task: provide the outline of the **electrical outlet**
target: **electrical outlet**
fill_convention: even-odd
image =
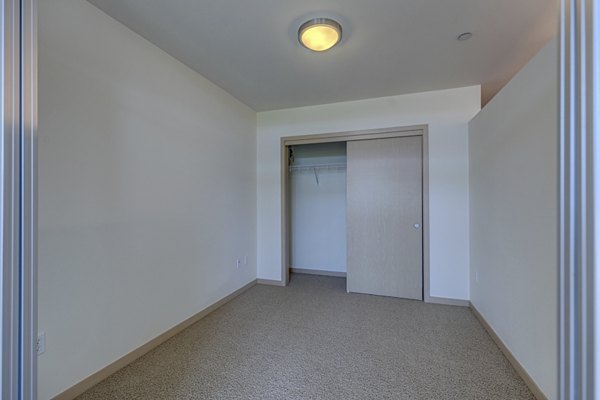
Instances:
[[[241,265],[241,262],[239,258],[236,260],[236,268],[237,268],[239,269]]]
[[[46,336],[45,332],[40,332],[37,339],[36,344],[36,348],[37,354],[38,356],[44,354],[46,350]]]
[[[479,273],[477,272],[475,272],[475,281],[478,282],[479,282]]]

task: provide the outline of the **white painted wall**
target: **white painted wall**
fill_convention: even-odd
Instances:
[[[47,334],[47,352],[39,358],[39,399],[48,399],[256,278],[256,114],[251,109],[83,0],[45,0],[39,2],[39,112],[39,329]],[[247,254],[249,264],[236,271],[235,260]]]
[[[346,170],[321,168],[316,171],[310,169],[294,171],[289,175],[290,192],[291,236],[291,267],[296,268],[340,272],[346,272]],[[294,146],[295,166],[320,165],[346,165],[346,143],[326,143]]]
[[[558,64],[557,41],[553,40],[492,100],[470,124],[470,199],[471,235],[471,301],[481,313],[544,392],[551,399],[557,399],[557,377],[558,237]]]
[[[593,40],[594,44],[594,102],[596,109],[594,113],[594,126],[596,130],[596,139],[600,136],[600,101],[600,7],[597,6],[598,2],[596,1],[594,9],[594,36]],[[600,210],[600,179],[600,141],[596,140],[594,144],[594,187],[595,191],[594,196],[595,202],[594,207],[595,213],[594,236],[596,241],[595,246],[596,251],[594,252],[595,258],[594,263],[596,271],[600,271],[600,239]],[[595,352],[594,357],[595,364],[594,368],[595,378],[595,397],[600,400],[600,273],[596,273],[593,292],[595,297],[594,308],[596,314],[594,317],[595,324],[594,329],[595,336],[594,343]]]
[[[281,225],[281,203],[280,138],[287,136],[425,124],[429,125],[430,240],[431,296],[459,299],[469,299],[469,234],[468,211],[468,121],[480,110],[480,86],[471,87],[423,93],[258,113],[258,161],[257,165],[258,193],[258,222],[257,255],[258,276],[265,279],[282,280],[281,247],[282,242]]]
[[[600,273],[596,273],[594,285],[594,306],[595,314],[594,319],[595,323],[594,330],[595,336],[594,341],[595,355],[594,353],[595,367],[595,397],[600,400]],[[596,140],[594,154],[594,173],[595,177],[594,186],[594,196],[595,202],[594,206],[595,214],[594,234],[595,240],[595,249],[600,249],[600,143]],[[600,100],[600,7],[594,7],[595,12],[593,18],[594,36],[593,40],[594,48],[594,101],[597,108]],[[594,113],[594,126],[596,130],[596,137],[600,136],[600,112]],[[595,271],[600,271],[600,251],[595,250]]]

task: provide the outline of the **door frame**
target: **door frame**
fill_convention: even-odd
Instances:
[[[429,162],[428,125],[415,125],[413,126],[394,127],[388,128],[337,132],[284,137],[280,139],[281,157],[281,208],[282,258],[281,262],[282,268],[282,285],[286,287],[289,282],[290,264],[290,233],[291,221],[288,152],[289,147],[295,145],[353,141],[418,136],[422,136],[422,160],[423,164],[422,173],[422,197],[423,205],[422,209],[423,257],[423,302],[433,302],[430,293],[430,232],[429,227],[430,223],[429,212]]]
[[[2,230],[0,246],[0,256],[2,260],[2,269],[0,279],[0,307],[2,311],[0,339],[0,398],[8,400],[36,400],[37,394],[37,178],[37,0],[5,0],[0,8],[0,18],[2,25],[0,47],[3,64],[0,73],[2,102],[0,109],[3,119],[0,159],[2,170],[0,177],[0,190],[1,194],[0,219]]]
[[[559,287],[559,399],[566,400],[600,398],[600,310],[600,209],[600,119],[598,113],[600,102],[600,40],[598,26],[600,19],[600,0],[561,0],[560,64],[560,170]]]

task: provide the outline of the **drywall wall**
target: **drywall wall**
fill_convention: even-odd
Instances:
[[[553,39],[470,123],[469,143],[470,151],[471,295],[471,301],[543,391],[549,399],[557,399],[557,373],[558,241],[558,62],[557,41]]]
[[[317,166],[317,168],[292,170],[289,175],[290,195],[290,243],[291,268],[296,268],[335,272],[346,272],[346,143],[326,143],[293,146],[294,166],[299,167]]]
[[[595,217],[594,229],[595,249],[594,254],[596,271],[600,271],[600,230],[600,212],[596,211],[600,209],[600,141],[596,140],[594,143],[594,195],[594,219]],[[596,104],[596,109],[594,113],[594,126],[596,130],[596,139],[600,133],[600,95],[600,28],[600,7],[594,7],[595,12],[593,26],[596,28],[594,32],[596,36],[593,40],[594,44],[594,88],[592,89],[594,94],[594,104]],[[594,308],[596,314],[594,317],[595,325],[594,330],[595,334],[594,343],[595,352],[594,357],[595,362],[594,369],[595,376],[594,378],[596,394],[595,392],[596,399],[600,399],[600,364],[600,273],[595,272],[594,277],[595,280],[593,289],[595,297]]]
[[[600,250],[600,232],[600,206],[600,142],[596,141],[594,144],[595,148],[594,155],[594,194],[594,225],[595,271],[600,271]],[[600,298],[600,273],[594,273],[594,285],[595,301],[593,306],[595,311],[593,319],[595,322],[594,330],[595,334],[594,343],[595,352],[594,356],[595,362],[594,368],[595,398],[600,399]],[[594,52],[595,56],[594,67],[594,100],[597,108],[600,95],[600,30],[596,29],[594,31],[596,36],[593,40],[595,48]],[[598,138],[600,126],[600,112],[594,113],[594,126],[596,130],[596,138]],[[600,26],[600,8],[596,7],[594,9],[595,13],[593,26],[597,27]]]
[[[39,329],[46,332],[46,353],[39,357],[39,399],[48,399],[256,278],[255,252],[256,244],[256,115],[254,111],[83,0],[45,0],[39,4]],[[236,270],[236,258],[246,256],[248,264]]]
[[[430,258],[431,296],[458,299],[469,299],[468,151],[468,123],[480,108],[480,86],[447,90],[282,110],[258,113],[257,144],[258,213],[257,262],[259,278],[277,280],[282,280],[281,175],[281,137],[303,135],[427,124],[429,128]]]

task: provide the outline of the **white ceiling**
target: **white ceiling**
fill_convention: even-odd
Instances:
[[[234,0],[88,0],[93,4],[209,79],[257,111],[337,102],[482,84],[484,103],[557,32],[558,0]],[[341,23],[344,32],[341,44],[326,53],[312,53],[297,43],[297,29],[305,20],[316,16],[331,17]],[[456,36],[465,31],[474,32],[473,38],[465,42],[456,41]]]

